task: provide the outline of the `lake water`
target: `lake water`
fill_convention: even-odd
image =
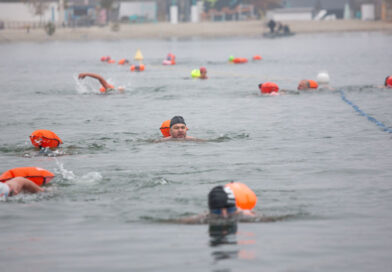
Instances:
[[[392,135],[362,116],[343,100],[339,91],[363,111],[388,127],[392,126],[392,90],[381,88],[387,75],[392,73],[392,33],[361,33],[305,34],[282,39],[242,38],[207,40],[145,40],[0,44],[0,85],[0,158],[1,172],[14,167],[38,166],[56,173],[56,177],[41,195],[16,195],[0,205],[0,230],[2,234],[0,258],[4,271],[319,271],[389,271],[391,266],[392,236]],[[236,230],[216,236],[209,232],[209,225],[184,225],[165,222],[182,217],[207,211],[207,194],[211,188],[230,181],[244,182],[259,196],[255,211],[266,216],[288,218],[271,223],[239,223]],[[159,129],[161,123],[175,115],[182,115],[187,123],[189,135],[208,140],[204,142],[153,142],[161,137]],[[43,156],[31,146],[28,136],[36,129],[48,129],[57,133],[65,142],[54,156]],[[315,79],[318,71],[328,71],[334,91],[294,92],[300,79]],[[113,59],[132,58],[139,47],[143,52],[146,71],[132,74],[127,67],[99,62],[101,56],[110,55]],[[99,73],[116,86],[125,86],[125,93],[99,94],[97,82],[93,79],[75,80],[79,72]],[[278,96],[260,96],[257,84],[271,80],[290,92]],[[237,65],[227,63],[230,55],[249,58],[257,54],[263,56],[263,61]],[[209,80],[190,80],[191,69],[207,66]],[[161,62],[169,52],[176,54],[177,66],[162,66]]]

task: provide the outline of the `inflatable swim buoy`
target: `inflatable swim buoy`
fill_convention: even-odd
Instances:
[[[246,185],[242,183],[238,182],[233,182],[226,184],[225,187],[229,187],[232,191],[234,194],[236,202],[236,206],[244,210],[250,210],[254,208],[256,204],[257,200],[257,197],[255,193]]]
[[[195,69],[191,71],[191,77],[194,78],[200,78],[201,75],[200,70],[201,69]]]
[[[262,94],[270,94],[274,92],[278,92],[279,90],[279,88],[277,84],[273,82],[266,82],[258,85]]]
[[[385,80],[385,87],[390,88],[392,88],[392,76],[388,76]]]
[[[317,89],[318,87],[318,83],[316,81],[312,80],[308,80],[308,87],[311,89]]]
[[[253,55],[253,60],[262,60],[262,57],[259,55],[255,55],[254,57]]]
[[[112,58],[109,56],[102,56],[100,60],[103,62],[107,62]]]
[[[326,72],[321,72],[317,75],[316,79],[318,83],[318,84],[322,84],[325,85],[329,84],[330,80],[329,74]]]
[[[144,71],[145,68],[143,64],[139,64],[141,65],[133,65],[130,67],[130,71],[136,71],[141,72],[139,71]]]
[[[0,182],[6,182],[6,181],[16,177],[23,177],[28,179],[40,186],[44,185],[48,183],[53,179],[55,175],[49,171],[41,168],[35,167],[18,167],[20,168],[15,168],[8,170],[1,175],[0,178]]]
[[[107,61],[109,64],[113,64],[117,62],[116,61],[112,59],[111,59]]]
[[[118,62],[119,65],[123,65],[127,63],[128,63],[130,62],[126,59],[120,59]]]
[[[162,134],[164,137],[168,137],[171,136],[170,131],[170,124],[171,120],[170,119],[165,121],[161,124],[160,130]]]
[[[41,147],[46,148],[55,148],[59,146],[59,145],[63,143],[61,139],[53,132],[49,130],[45,130],[41,129],[42,130],[37,130],[33,132],[30,136],[31,143],[36,147],[41,148]]]
[[[245,58],[234,58],[232,62],[236,64],[239,64],[246,63],[249,61]]]

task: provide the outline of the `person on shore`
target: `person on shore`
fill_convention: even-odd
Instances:
[[[271,34],[274,33],[275,29],[276,23],[272,18],[267,24],[267,25],[270,29],[270,32]]]
[[[392,75],[388,76],[385,78],[384,86],[387,88],[392,88]]]
[[[288,25],[284,25],[283,28],[283,32],[286,36],[287,35],[291,34],[291,31],[289,26]]]
[[[185,119],[181,116],[174,116],[170,121],[170,136],[164,138],[158,141],[180,140],[200,141],[202,140],[187,135],[187,132],[188,128],[186,126]]]
[[[42,192],[45,190],[32,181],[23,177],[16,177],[4,182],[0,182],[0,201],[6,201],[8,197],[14,196],[22,192],[35,193]]]
[[[91,73],[80,73],[78,77],[79,79],[83,79],[86,77],[90,77],[98,80],[102,86],[101,85],[100,92],[103,93],[107,93],[116,89],[113,85],[109,84],[103,77],[97,74]],[[117,90],[121,92],[125,91],[124,90],[124,88],[122,87],[118,87]]]

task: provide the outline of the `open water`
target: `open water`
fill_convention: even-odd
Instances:
[[[392,264],[392,134],[360,114],[342,99],[342,94],[363,112],[391,129],[392,123],[392,90],[381,88],[387,75],[392,73],[392,33],[363,33],[308,34],[279,39],[147,40],[70,42],[20,43],[0,44],[0,165],[1,172],[15,167],[38,166],[54,172],[56,176],[44,193],[33,195],[18,195],[0,204],[0,251],[1,271],[311,271],[390,271]],[[212,187],[234,180],[247,184],[258,196],[257,213],[267,216],[287,219],[269,223],[239,223],[234,231],[210,234],[208,225],[182,225],[166,221],[207,211],[207,194]],[[153,142],[161,137],[159,129],[161,123],[175,115],[183,115],[189,128],[188,135],[208,140],[204,142]],[[57,133],[65,143],[56,153],[44,156],[32,147],[28,137],[35,129],[48,129]],[[318,71],[328,71],[335,91],[295,92],[300,79],[315,79]],[[132,59],[138,47],[143,52],[146,71],[132,74],[127,67],[99,62],[101,56]],[[99,73],[116,86],[125,86],[125,93],[99,94],[97,82],[93,79],[75,80],[80,72]],[[257,84],[272,80],[288,92],[279,96],[260,96]],[[229,55],[249,58],[257,54],[263,55],[263,61],[237,65],[227,63]],[[209,80],[190,80],[191,69],[207,66]],[[169,67],[160,64],[169,52],[176,54],[177,65]]]

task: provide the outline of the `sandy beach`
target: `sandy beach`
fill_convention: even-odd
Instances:
[[[28,33],[25,28],[17,29],[6,29],[0,30],[0,42],[36,41],[35,42],[58,40],[107,40],[130,39],[148,39],[189,38],[193,37],[210,38],[237,37],[261,37],[263,33],[268,32],[265,21],[257,20],[252,21],[220,22],[180,23],[175,25],[168,23],[123,24],[120,24],[118,31],[113,31],[111,26],[100,27],[96,26],[92,27],[68,28],[58,27],[52,36],[48,36],[43,29],[31,29]],[[371,31],[388,31],[392,32],[392,22],[374,21],[346,20],[338,20],[334,21],[294,21],[282,22],[288,24],[293,32],[297,34],[302,34],[328,32]]]

